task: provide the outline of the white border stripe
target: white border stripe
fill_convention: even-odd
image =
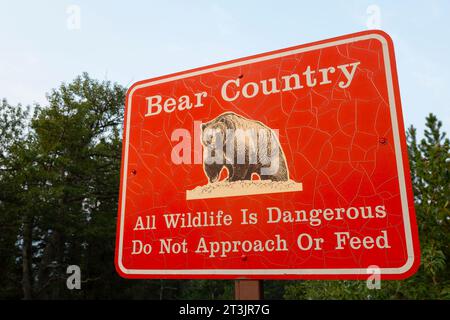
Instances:
[[[128,160],[129,144],[130,122],[132,106],[132,94],[139,89],[185,78],[239,66],[283,57],[301,53],[354,42],[372,39],[380,41],[382,45],[387,82],[388,96],[394,140],[394,146],[403,214],[404,227],[408,259],[402,267],[396,268],[380,268],[381,274],[403,274],[411,268],[414,262],[414,256],[412,236],[405,181],[403,162],[397,116],[389,49],[387,41],[383,36],[374,33],[311,46],[265,56],[232,63],[157,80],[135,86],[128,94],[126,134],[122,192],[122,197],[120,217],[120,228],[118,258],[118,266],[123,273],[131,275],[275,275],[346,275],[367,274],[367,268],[319,269],[154,269],[126,269],[122,263],[123,253],[123,238],[125,214],[126,192],[128,172]]]

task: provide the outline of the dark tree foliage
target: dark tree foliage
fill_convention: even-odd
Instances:
[[[121,153],[121,143],[125,88],[107,81],[99,82],[84,74],[70,83],[62,85],[47,95],[48,103],[44,106],[34,106],[32,116],[28,107],[10,105],[5,99],[0,104],[0,273],[0,299],[233,299],[233,281],[219,280],[124,280],[117,275],[113,264]],[[431,114],[427,119],[427,128],[424,138],[418,141],[415,128],[408,129],[408,142],[422,252],[422,264],[418,273],[405,281],[383,282],[381,290],[368,290],[364,281],[265,281],[265,297],[271,299],[318,299],[419,298],[450,298],[449,270],[447,260],[449,256],[449,181],[449,143],[441,129],[442,124]],[[80,265],[82,279],[81,290],[68,290],[66,286],[68,265]]]
[[[25,131],[29,112],[28,108],[24,108],[20,105],[16,107],[9,105],[6,100],[2,100],[0,104],[0,275],[0,298],[19,298],[23,296],[21,290],[21,283],[22,279],[21,272],[21,253],[20,246],[21,246],[19,234],[22,234],[22,225],[20,221],[20,214],[21,206],[19,200],[19,196],[24,191],[17,179],[17,173],[21,171],[22,166],[20,162],[21,160],[18,152],[25,138]]]

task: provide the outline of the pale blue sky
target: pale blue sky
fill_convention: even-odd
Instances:
[[[209,64],[337,36],[367,29],[368,7],[374,4],[381,10],[381,28],[391,35],[395,44],[404,114],[406,125],[413,124],[422,130],[425,116],[430,112],[435,113],[444,123],[445,130],[449,133],[450,113],[450,1],[310,1],[131,1],[43,1],[8,1],[0,0],[0,97],[5,97],[12,103],[32,104],[45,102],[45,93],[57,86],[63,81],[69,81],[84,71],[101,80],[106,79],[128,86],[139,80]],[[73,20],[67,10],[74,4],[80,9],[80,29],[71,29]]]

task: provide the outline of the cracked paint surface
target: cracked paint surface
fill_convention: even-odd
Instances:
[[[121,260],[122,268],[118,267],[118,272],[127,277],[225,278],[366,278],[365,272],[359,271],[349,275],[339,275],[341,269],[362,269],[374,265],[384,268],[401,268],[412,254],[418,264],[418,243],[415,229],[414,212],[396,75],[394,70],[395,97],[401,146],[400,152],[396,151],[386,71],[383,43],[374,38],[335,45],[263,61],[236,66],[135,89],[127,105],[129,128],[129,145],[126,167],[121,176],[121,201],[119,205],[118,246],[116,258]],[[171,158],[172,147],[178,143],[170,140],[174,129],[185,128],[193,134],[193,121],[206,122],[227,111],[232,111],[265,124],[271,128],[279,130],[279,139],[285,154],[291,178],[303,184],[303,192],[266,194],[219,199],[186,200],[186,191],[208,183],[201,164],[173,165]],[[241,77],[242,83],[280,77],[302,71],[309,65],[313,70],[361,61],[351,85],[343,90],[338,85],[338,73],[332,75],[333,83],[309,88],[303,83],[304,88],[265,96],[260,94],[251,100],[241,96],[232,102],[225,102],[221,95],[221,87],[225,81]],[[348,219],[324,221],[318,227],[305,222],[266,224],[268,206],[290,211],[374,206],[385,205],[387,216],[381,219]],[[217,241],[267,239],[280,235],[288,242],[289,251],[254,253],[231,252],[227,257],[209,258],[207,254],[194,254],[200,238]],[[210,212],[220,210],[234,217],[231,226],[167,229],[161,215],[165,213]],[[147,107],[146,97],[160,95],[164,98],[195,94],[201,91],[207,91],[204,107],[146,117]],[[354,250],[348,247],[343,250],[336,250],[335,232],[348,232],[356,236],[378,236],[381,230],[387,230],[391,249]],[[412,239],[414,252],[408,252],[405,227],[405,212],[402,206],[398,162],[404,166],[408,215],[411,220]],[[175,241],[188,240],[188,254],[158,254],[160,238],[171,238]],[[301,232],[326,239],[322,250],[300,251],[296,243]],[[318,269],[336,270],[330,274],[310,273],[271,274],[263,276],[253,271],[263,269]],[[123,270],[216,270],[212,275],[135,273],[128,274]],[[157,215],[156,230],[133,231],[138,216]],[[154,246],[151,254],[132,255],[132,241],[137,239]],[[254,225],[240,225],[242,208],[258,213],[259,221]],[[228,274],[217,270],[243,270],[238,274]],[[402,276],[386,275],[393,278]],[[393,58],[391,46],[389,54]]]

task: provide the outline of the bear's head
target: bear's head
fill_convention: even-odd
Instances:
[[[201,143],[204,147],[203,154],[204,169],[210,183],[218,181],[220,173],[225,163],[225,155],[226,135],[227,129],[225,123],[219,119],[215,119],[202,125]]]
[[[223,122],[211,122],[202,124],[202,132],[201,141],[204,147],[210,150],[223,150],[225,143],[227,128]]]

